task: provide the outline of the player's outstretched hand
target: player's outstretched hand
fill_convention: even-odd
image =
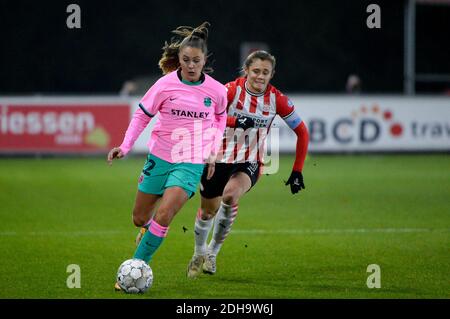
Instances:
[[[107,158],[107,161],[109,165],[113,165],[112,164],[113,159],[119,159],[123,157],[124,155],[120,148],[119,147],[115,147],[109,151]]]
[[[210,164],[206,164],[208,165],[207,180],[210,180],[213,176],[215,172],[215,163],[208,163]]]
[[[207,176],[207,180],[210,180],[214,174],[215,172],[215,163],[217,155],[211,154],[208,158],[206,162],[207,164],[208,169]]]
[[[305,189],[304,181],[303,180],[303,176],[301,172],[296,171],[292,171],[292,172],[288,180],[285,184],[286,186],[289,185],[290,185],[291,190],[292,194],[294,194],[298,193],[301,189]]]
[[[249,117],[243,116],[244,117],[240,117],[236,118],[235,127],[238,128],[243,128],[241,129],[246,130],[249,128],[253,128],[255,125],[255,123],[253,119]]]

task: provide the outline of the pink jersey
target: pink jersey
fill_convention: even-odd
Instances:
[[[180,80],[179,72],[174,71],[162,77],[149,89],[140,102],[140,108],[135,112],[127,130],[123,141],[120,147],[125,156],[129,151],[138,137],[148,124],[153,116],[159,113],[148,144],[150,153],[170,163],[184,162],[195,163],[204,163],[210,154],[218,151],[226,123],[226,116],[227,95],[225,86],[206,74],[204,80],[201,84],[194,85],[186,84]]]

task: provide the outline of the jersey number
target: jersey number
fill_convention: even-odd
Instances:
[[[149,163],[148,167],[144,168],[143,173],[144,174],[147,176],[150,176],[150,172],[149,171],[153,169],[156,164],[154,160],[150,159],[146,161]]]

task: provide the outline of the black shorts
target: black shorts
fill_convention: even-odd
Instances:
[[[215,170],[214,174],[210,180],[206,179],[208,171],[208,166],[206,164],[201,178],[200,191],[201,196],[208,199],[217,197],[222,195],[225,187],[232,175],[238,172],[242,172],[248,175],[251,181],[251,188],[255,185],[261,173],[261,164],[256,162],[248,162],[244,163],[229,164],[225,163],[215,163]]]

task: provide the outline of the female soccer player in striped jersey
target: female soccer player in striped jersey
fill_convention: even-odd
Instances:
[[[275,116],[279,115],[297,135],[296,156],[291,175],[286,183],[294,194],[305,188],[302,173],[303,166],[308,146],[308,132],[306,126],[299,116],[292,102],[278,90],[269,83],[274,74],[276,61],[274,57],[265,51],[257,51],[250,54],[244,63],[243,69],[245,76],[227,84],[228,111],[227,128],[224,137],[224,148],[222,161],[215,163],[215,172],[211,179],[207,177],[208,170],[204,171],[201,181],[201,207],[198,211],[195,222],[195,245],[194,254],[188,266],[187,277],[196,277],[202,272],[212,274],[216,273],[216,257],[237,215],[239,199],[255,185],[261,173],[261,158],[249,159],[247,150],[243,160],[236,157],[236,151],[226,151],[237,147],[228,133],[234,128],[241,128],[245,130],[253,127],[268,130]],[[206,242],[211,228],[213,228],[212,238],[208,246]]]
[[[133,221],[135,225],[149,230],[141,233],[142,237],[133,257],[149,262],[167,234],[171,221],[186,202],[195,192],[207,161],[214,162],[226,124],[226,88],[204,72],[207,55],[208,22],[206,22],[196,28],[180,27],[173,31],[180,39],[172,38],[171,44],[166,42],[159,65],[164,75],[149,89],[140,102],[139,108],[133,116],[121,145],[112,149],[106,158],[111,165],[113,159],[121,158],[128,153],[141,133],[158,112],[158,118],[153,129],[149,143],[149,154],[139,179],[133,214]],[[210,175],[213,175],[213,164],[209,169]],[[116,289],[120,289],[116,283]]]

